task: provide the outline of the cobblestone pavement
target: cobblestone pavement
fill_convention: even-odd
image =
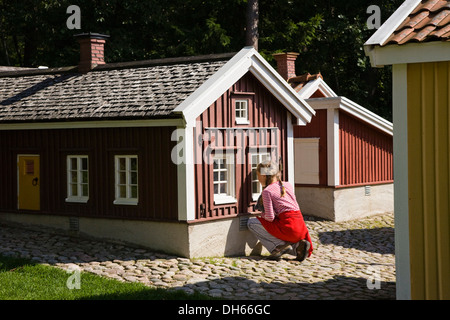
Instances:
[[[122,281],[141,282],[150,286],[179,289],[191,293],[195,290],[216,297],[241,300],[278,299],[286,300],[291,299],[395,299],[394,214],[385,214],[349,222],[337,223],[304,216],[314,244],[314,251],[311,257],[301,263],[293,260],[294,256],[284,255],[282,261],[270,261],[262,257],[252,256],[187,259],[128,246],[54,234],[7,225],[0,225],[0,254],[5,255],[27,257],[39,263],[49,264],[66,270],[76,264],[81,270]]]

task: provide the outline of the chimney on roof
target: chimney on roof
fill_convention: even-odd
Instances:
[[[277,70],[280,75],[287,81],[287,80],[296,76],[295,64],[298,54],[299,53],[289,52],[288,53],[284,53],[272,54],[275,59],[277,63]]]
[[[109,35],[105,35],[96,33],[83,33],[75,35],[80,45],[80,58],[78,66],[78,70],[80,73],[84,73],[88,72],[100,64],[105,64],[104,55],[104,45]]]

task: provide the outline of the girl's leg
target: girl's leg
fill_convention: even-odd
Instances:
[[[284,245],[286,244],[286,242],[273,236],[268,232],[266,230],[259,220],[256,218],[250,218],[247,223],[247,225],[249,229],[269,252],[272,253],[277,246]]]

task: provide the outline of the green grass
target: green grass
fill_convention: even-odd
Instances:
[[[79,277],[80,281],[80,289],[69,289],[67,286],[67,280],[75,273],[69,273],[58,268],[44,265],[36,264],[29,260],[20,258],[6,257],[0,255],[0,300],[203,300],[212,299],[207,296],[197,293],[190,295],[179,290],[170,290],[150,288],[140,283],[126,283],[111,279],[104,278],[90,273],[81,272]]]

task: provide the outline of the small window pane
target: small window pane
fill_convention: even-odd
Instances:
[[[131,184],[132,184],[136,185],[137,183],[137,172],[131,172]]]
[[[220,192],[221,194],[225,194],[226,192],[226,183],[224,183],[220,185]]]
[[[122,198],[126,198],[126,186],[119,186],[119,197]]]
[[[126,159],[124,158],[119,158],[119,170],[126,170]]]
[[[84,183],[87,183],[88,181],[88,173],[87,171],[83,171],[82,174],[82,181],[80,182]]]
[[[71,189],[71,192],[70,192],[72,196],[78,196],[78,188],[77,184],[72,184],[70,185]]]
[[[71,171],[71,182],[74,183],[78,182],[78,172],[76,171]]]
[[[219,193],[218,189],[219,191],[219,185],[218,184],[214,184],[214,194],[218,194]]]
[[[87,184],[83,184],[82,187],[82,196],[86,196],[87,198],[88,194],[88,186]]]
[[[137,198],[137,186],[132,186],[131,189],[131,198]]]
[[[84,170],[88,170],[88,163],[87,158],[82,158],[81,161],[81,169]]]
[[[130,161],[130,169],[134,171],[138,170],[137,169],[137,159],[135,158],[131,158]]]
[[[78,166],[77,165],[77,158],[71,158],[71,168],[69,169],[73,170],[77,170]]]
[[[126,183],[126,172],[120,172],[119,175],[119,184],[121,185],[125,185]]]

